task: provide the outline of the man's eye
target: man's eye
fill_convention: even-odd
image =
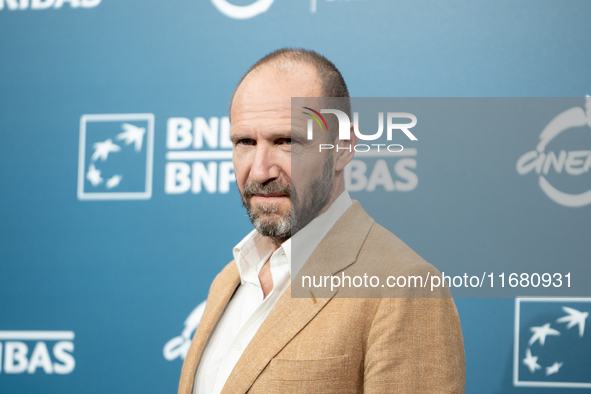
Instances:
[[[239,145],[247,146],[254,145],[254,141],[250,139],[240,139],[242,140],[238,140],[236,144]]]
[[[285,138],[284,141],[285,144],[288,145],[292,145],[292,139],[290,138]]]

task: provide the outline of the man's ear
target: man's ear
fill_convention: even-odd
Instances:
[[[338,150],[335,160],[335,171],[342,171],[349,162],[353,159],[355,152],[354,148],[357,144],[358,138],[354,131],[354,124],[350,123],[350,140],[340,140],[337,135],[336,146],[339,148],[334,150]]]

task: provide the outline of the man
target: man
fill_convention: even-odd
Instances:
[[[352,159],[354,151],[347,149],[357,141],[353,133],[350,141],[338,141],[331,125],[325,138],[342,148],[319,154],[304,137],[303,121],[292,116],[291,97],[349,97],[348,90],[340,73],[331,62],[313,51],[282,49],[264,57],[249,70],[237,87],[231,103],[233,158],[238,188],[255,229],[234,248],[234,260],[216,277],[210,290],[205,311],[184,363],[179,388],[179,394],[244,393],[324,393],[463,392],[465,381],[463,344],[458,314],[446,288],[432,298],[399,298],[342,298],[356,295],[348,292],[304,290],[304,298],[292,297],[292,258],[306,262],[301,273],[319,272],[334,275],[346,272],[351,275],[367,272],[380,260],[388,260],[387,269],[399,274],[436,275],[437,271],[392,234],[374,222],[345,191],[344,168]]]

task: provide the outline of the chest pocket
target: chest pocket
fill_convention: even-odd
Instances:
[[[346,378],[348,367],[348,355],[327,358],[306,360],[273,359],[269,364],[269,380],[292,381],[334,380]]]

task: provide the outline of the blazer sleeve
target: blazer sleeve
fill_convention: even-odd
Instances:
[[[465,389],[465,361],[463,341],[459,317],[452,297],[444,298],[385,298],[381,300],[373,320],[368,337],[364,369],[364,393],[463,393]]]

